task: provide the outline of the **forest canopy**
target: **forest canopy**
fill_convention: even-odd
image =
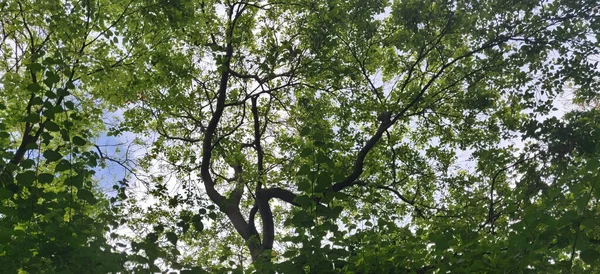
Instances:
[[[0,3],[0,273],[575,273],[600,273],[600,5],[599,1],[446,0],[309,0],[229,1],[137,0],[27,1],[7,0]]]

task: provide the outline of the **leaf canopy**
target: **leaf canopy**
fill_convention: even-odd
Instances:
[[[511,273],[591,273],[599,271],[600,237],[599,232],[600,166],[599,53],[600,13],[597,1],[412,1],[361,0],[343,1],[296,0],[274,1],[100,1],[9,1],[1,5],[2,24],[0,104],[0,262],[11,272],[154,272],[175,270],[184,273],[376,273],[506,272]],[[125,179],[114,183],[113,192],[101,193],[93,174],[114,162]],[[113,155],[102,149],[101,141],[112,136],[127,141]]]

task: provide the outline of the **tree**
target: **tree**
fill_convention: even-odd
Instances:
[[[113,28],[127,12],[127,5],[116,1],[77,2],[61,1],[5,1],[0,4],[1,31],[0,56],[0,208],[0,262],[3,273],[103,273],[121,271],[126,258],[109,243],[107,232],[113,227],[117,227],[119,210],[97,187],[94,177],[95,171],[104,161],[90,143],[104,127],[102,123],[103,104],[89,92],[89,84],[97,74],[122,65],[123,55],[106,56],[110,51]]]
[[[195,272],[246,271],[294,273],[449,272],[482,272],[500,269],[505,272],[594,272],[600,253],[598,227],[598,170],[599,112],[593,109],[569,112],[562,117],[552,116],[553,100],[571,85],[577,103],[597,100],[599,71],[593,60],[598,54],[599,12],[597,1],[366,1],[168,1],[128,2],[103,33],[117,31],[118,43],[90,56],[109,56],[81,92],[123,111],[122,123],[108,130],[111,135],[129,132],[148,137],[148,152],[140,159],[135,176],[152,197],[150,207],[132,188],[119,188],[129,218],[125,224],[138,234],[131,237],[127,268],[140,272],[171,268]]]
[[[165,177],[158,176],[150,192],[170,203],[169,210],[199,199],[192,189],[204,193],[216,207],[215,226],[226,216],[226,226],[241,236],[256,267],[266,272],[271,267],[287,273],[301,268],[313,272],[345,271],[368,272],[383,269],[481,271],[485,269],[548,271],[558,268],[589,270],[599,253],[590,227],[597,210],[595,194],[597,137],[588,137],[596,125],[593,112],[570,113],[565,120],[544,118],[553,107],[552,100],[569,84],[575,85],[578,98],[597,97],[598,69],[590,60],[598,53],[597,39],[591,37],[598,26],[597,3],[564,1],[545,2],[463,1],[355,1],[217,2],[203,1],[157,5],[148,10],[148,20],[164,25],[164,34],[147,37],[147,41],[166,40],[139,63],[135,81],[117,93],[139,98],[126,112],[122,130],[159,134],[145,160],[146,167],[161,161],[163,170],[173,171],[185,192],[169,197]],[[188,210],[170,215],[171,232],[185,237],[186,223],[211,211],[204,209],[202,214]],[[294,244],[283,248],[275,266],[270,261],[275,242]],[[471,167],[460,167],[461,155],[468,155]],[[589,244],[579,244],[584,234]],[[219,230],[213,237],[231,232]]]

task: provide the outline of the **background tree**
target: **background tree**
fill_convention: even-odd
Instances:
[[[90,93],[91,84],[104,81],[99,76],[112,68],[126,65],[123,60],[135,56],[131,51],[118,54],[115,50],[119,40],[115,27],[126,16],[133,14],[131,2],[113,1],[3,1],[0,5],[1,40],[0,45],[0,180],[0,267],[2,273],[104,273],[122,271],[125,259],[108,240],[107,230],[118,226],[118,206],[111,206],[105,194],[98,191],[94,176],[95,172],[105,161],[90,144],[104,128],[102,121],[105,105]]]

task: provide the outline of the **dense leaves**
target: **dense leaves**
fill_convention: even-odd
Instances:
[[[183,273],[243,272],[278,273],[459,273],[484,272],[531,273],[597,272],[600,252],[599,217],[600,181],[600,113],[598,109],[600,8],[596,1],[362,1],[132,1],[44,2],[9,1],[1,6],[3,34],[1,70],[0,133],[1,163],[0,261],[11,272],[153,272],[177,270]],[[109,162],[122,174],[108,197],[98,190],[93,175]],[[109,137],[121,138],[126,153],[111,155],[96,143]]]
[[[10,1],[0,4],[2,35],[0,70],[1,135],[0,178],[0,262],[3,273],[101,273],[121,270],[125,259],[109,244],[106,233],[116,218],[117,206],[111,210],[105,195],[99,192],[94,183],[94,164],[100,157],[97,152],[92,152],[85,139],[92,139],[102,127],[100,118],[103,110],[89,94],[86,79],[100,66],[102,42],[96,43],[104,25],[115,20],[118,15],[95,11],[87,3]],[[95,3],[101,6],[119,10],[119,4]]]

